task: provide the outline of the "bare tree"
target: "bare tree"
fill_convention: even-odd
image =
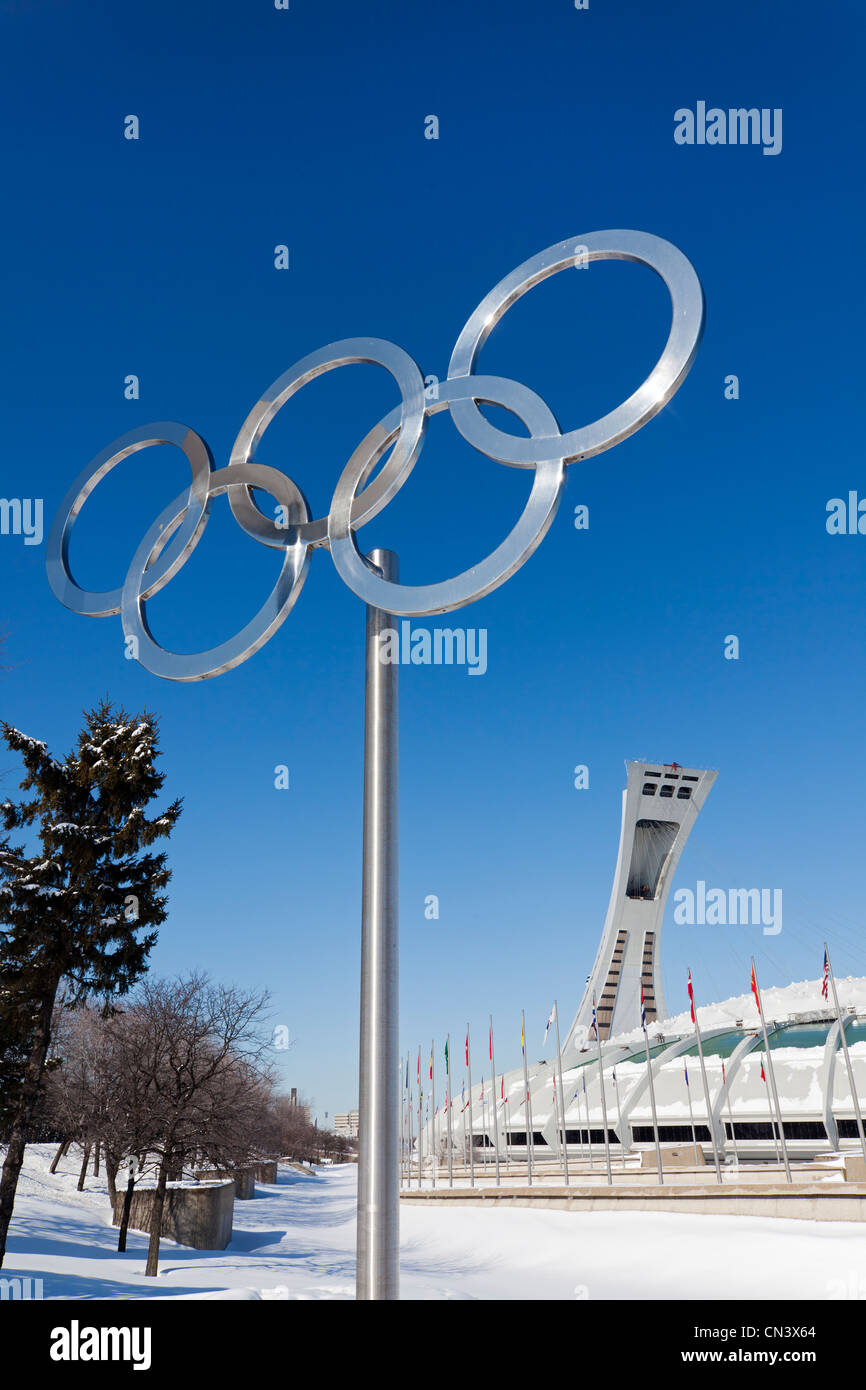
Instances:
[[[203,1160],[216,1167],[236,1167],[258,1156],[257,1133],[271,1079],[265,1060],[269,1042],[264,1026],[268,995],[210,983],[205,975],[195,973],[173,980],[145,981],[115,1032],[120,1045],[116,1060],[125,1084],[125,1102],[144,1164],[156,1174],[146,1275],[156,1276],[167,1182],[190,1160]]]

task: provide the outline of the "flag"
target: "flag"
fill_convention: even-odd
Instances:
[[[822,986],[821,991],[822,997],[827,1001],[828,995],[829,971],[830,969],[828,952],[825,945]]]
[[[584,1098],[586,1096],[586,1082],[585,1071],[582,1077]]]
[[[615,1066],[612,1070],[612,1083],[615,1087],[616,1081]]]
[[[684,1071],[685,1083],[688,1088],[689,1084],[687,1066],[685,1059],[684,1060]]]
[[[405,1074],[405,1088],[408,1092],[409,1086],[409,1059],[407,1053],[407,1058]]]
[[[592,1024],[591,1033],[594,1038],[598,1039],[598,1028],[596,1012],[596,1006],[595,995],[593,995],[592,1006]]]
[[[691,1012],[691,1019],[693,1023],[696,1023],[695,1007],[691,974],[689,968],[688,975],[688,994],[690,1002]]]
[[[446,1041],[444,1050],[446,1075],[450,1076],[449,1051],[449,1045],[447,1039]]]
[[[522,1053],[525,1057],[525,1039],[524,1018],[522,1014],[521,1025],[521,1045]]]
[[[764,1069],[763,1060],[762,1058],[761,1063],[761,1077],[762,1081],[766,1083],[766,1077]]]
[[[726,1086],[726,1079],[725,1064],[722,1060],[722,1072],[723,1086],[727,1087]]]
[[[641,983],[640,992],[641,1014],[641,1025],[643,1030],[646,1031],[646,1011],[644,997],[643,985]]]
[[[467,1069],[470,1065],[469,1048],[469,1032],[467,1028],[465,1051],[466,1055],[466,1063]]]
[[[551,1026],[556,1020],[556,1004],[554,1004],[553,1008],[547,1020],[543,1045],[546,1045],[547,1040]]]
[[[753,963],[751,973],[751,989],[754,996],[759,1015],[762,1014],[760,998],[759,996],[755,968]]]
[[[504,1101],[504,1073],[501,1077],[501,1090],[500,1099]]]
[[[431,1042],[431,1050],[429,1068],[429,1074],[431,1081],[434,1076],[434,1055],[433,1046]]]
[[[419,1047],[417,1067],[417,1082],[419,1090],[419,1094],[420,1096],[421,1076],[421,1052]]]

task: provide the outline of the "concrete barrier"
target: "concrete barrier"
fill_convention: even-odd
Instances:
[[[698,1145],[668,1147],[661,1145],[660,1149],[663,1171],[687,1167],[705,1166],[706,1161],[702,1148]],[[640,1150],[640,1165],[641,1169],[652,1168],[657,1168],[657,1159],[655,1149],[650,1150]]]
[[[844,1160],[844,1174],[846,1182],[866,1183],[866,1159],[860,1155],[845,1155]]]
[[[160,1233],[183,1245],[202,1250],[224,1250],[231,1240],[234,1202],[234,1182],[218,1181],[193,1185],[169,1184],[167,1188]],[[133,1194],[129,1225],[135,1230],[149,1233],[155,1186],[136,1187]],[[113,1225],[120,1226],[126,1191],[119,1190],[113,1204]]]
[[[278,1166],[276,1161],[264,1161],[254,1165],[253,1169],[254,1175],[256,1180],[264,1184],[275,1184],[277,1181],[277,1168]]]
[[[236,1200],[249,1200],[255,1197],[256,1170],[253,1166],[227,1171],[214,1170],[208,1171],[199,1171],[195,1173],[196,1179],[200,1181],[230,1180],[234,1182]]]
[[[762,1216],[810,1220],[866,1222],[866,1183],[814,1183],[807,1185],[753,1188],[744,1184],[720,1187],[656,1187],[578,1188],[471,1189],[402,1191],[400,1201],[415,1206],[424,1204],[518,1207],[572,1211],[646,1211],[696,1214]]]

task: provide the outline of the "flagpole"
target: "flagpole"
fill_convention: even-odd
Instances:
[[[770,1053],[769,1042],[756,972],[754,956],[752,958],[752,975],[754,987],[762,1029],[770,1083],[779,1129],[783,1160],[787,1183],[793,1183],[787,1149],[787,1145],[775,1077],[775,1072]]]
[[[510,1130],[508,1104],[508,1098],[504,1093],[504,1073],[501,1079],[503,1110],[504,1127],[505,1131],[505,1147],[506,1169],[510,1169],[511,1158],[510,1153]]]
[[[421,1083],[421,1048],[419,1043],[417,1076],[418,1084],[418,1189],[420,1190],[422,1186],[423,1154],[423,1089]]]
[[[600,1036],[596,1013],[596,1003],[595,996],[593,993],[593,1030],[596,1038],[599,1070],[599,1076],[602,1112],[603,1132],[608,1183],[612,1187],[612,1175],[605,1092]]]
[[[663,1169],[659,1137],[653,1078],[643,993],[643,988],[641,984],[641,1008],[642,1026],[644,1035],[646,1060],[652,1119],[656,1153],[659,1184],[664,1185]]]
[[[451,1069],[450,1046],[450,1032],[446,1037],[446,1085],[447,1107],[447,1133],[448,1155],[448,1171],[449,1187],[453,1187],[452,1126],[451,1101]]]
[[[569,1177],[565,1107],[565,1093],[563,1085],[562,1060],[557,1000],[554,1002],[554,1010],[556,1037],[558,1070],[562,1127],[562,1147],[564,1167],[564,1175],[565,1185],[569,1185]]]
[[[411,1086],[408,1081],[410,1062],[410,1053],[407,1053],[407,1114],[408,1136],[407,1165],[407,1187],[411,1187],[411,1161],[413,1136],[412,1127],[412,1103]]]
[[[500,1187],[500,1165],[498,1145],[498,1118],[496,1110],[496,1077],[492,1022],[492,1015],[490,1015],[490,1031],[489,1035],[490,1045],[490,1056],[492,1075],[492,1084],[491,1091],[494,1134],[496,1181],[496,1185]]]
[[[621,1157],[622,1169],[626,1170],[626,1157],[619,1091],[619,1087],[616,1079],[614,1066],[612,1073],[612,1081],[615,1091],[617,1107],[618,1127],[620,1137]]]
[[[773,1138],[775,1158],[777,1163],[780,1161],[780,1153],[776,1119],[771,1116],[771,1129]],[[762,1061],[762,1069],[764,1084],[768,1084],[763,1064],[765,1055],[763,1052],[761,1055]]]
[[[533,1178],[532,1115],[525,1041],[525,1011],[522,1010],[521,1019],[521,1040],[524,1081],[524,1102],[526,1114],[526,1152],[528,1185],[533,1186]]]
[[[697,1147],[696,1131],[695,1128],[692,1102],[691,1100],[690,1087],[687,1074],[687,1064],[684,1058],[684,1075],[687,1094],[691,1129],[692,1133],[693,1147],[696,1151]]]
[[[403,1084],[403,1059],[400,1058],[400,1179],[400,1187],[405,1186],[406,1174],[406,1088]]]
[[[838,1023],[841,1043],[843,1049],[855,1114],[857,1126],[864,1158],[866,1161],[866,1135],[857,1093],[854,1075],[843,1024],[836,986],[835,978],[830,961],[828,948],[825,941],[825,955],[829,978],[831,984]]]
[[[729,1085],[727,1081],[725,1065],[723,1059],[722,1063],[723,1083],[728,1107],[728,1111],[731,1127],[731,1138],[734,1155],[737,1161],[737,1170],[739,1165],[739,1156],[735,1134],[735,1125],[731,1103]]]
[[[462,1106],[462,1127],[463,1131],[462,1158],[463,1177],[465,1174],[467,1159],[467,1137],[466,1104],[464,1095]],[[470,1092],[470,1106],[471,1104],[471,1090]]]
[[[431,1158],[432,1188],[436,1188],[439,1155],[436,1137],[436,1104],[435,1081],[434,1050],[434,1040],[431,1040],[430,1069],[431,1093]]]
[[[467,1022],[466,1045],[466,1060],[469,1094],[469,1137],[470,1141],[469,1150],[470,1180],[470,1187],[474,1188],[475,1184],[474,1167],[474,1139],[472,1115],[472,1091],[469,1034],[469,1025]],[[482,1131],[483,1129],[483,1113],[482,1115]]]
[[[708,1126],[713,1154],[717,1183],[722,1185],[722,1178],[714,1128],[712,1118],[712,1112],[708,1082],[703,1053],[702,1041],[692,987],[691,975],[689,969],[689,986],[691,1007],[695,1030],[707,1115]]]
[[[584,1069],[582,1073],[582,1085],[586,1123],[587,1143],[589,1156],[590,1170],[594,1168],[593,1154],[591,1136],[589,1113],[588,1099],[586,1087],[586,1074]]]

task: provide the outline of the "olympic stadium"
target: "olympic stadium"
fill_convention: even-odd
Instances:
[[[662,922],[677,862],[717,776],[715,771],[636,761],[628,763],[619,848],[613,886],[596,956],[580,1005],[562,1041],[563,1127],[556,1056],[528,1063],[529,1103],[527,1107],[523,1065],[496,1078],[494,1097],[488,1068],[483,1082],[476,1081],[463,1111],[458,1096],[451,1110],[452,1150],[464,1157],[471,1141],[475,1162],[525,1165],[530,1143],[533,1162],[562,1164],[562,1128],[569,1162],[605,1163],[605,1127],[612,1161],[655,1162],[654,1100],[660,1145],[688,1145],[696,1161],[729,1163],[773,1163],[779,1159],[779,1135],[770,1079],[775,1080],[789,1159],[812,1160],[830,1153],[862,1154],[854,1100],[841,1044],[843,1027],[861,1111],[866,1093],[866,979],[838,981],[840,1013],[823,997],[821,979],[762,992],[770,1062],[753,994],[697,1008],[708,1085],[704,1088],[691,1012],[668,1018],[663,998],[659,965]],[[447,1127],[441,1114],[422,1128],[421,1152],[447,1154]],[[649,1063],[642,1025],[641,1000],[646,1014]],[[599,1040],[592,1028],[594,998]]]

